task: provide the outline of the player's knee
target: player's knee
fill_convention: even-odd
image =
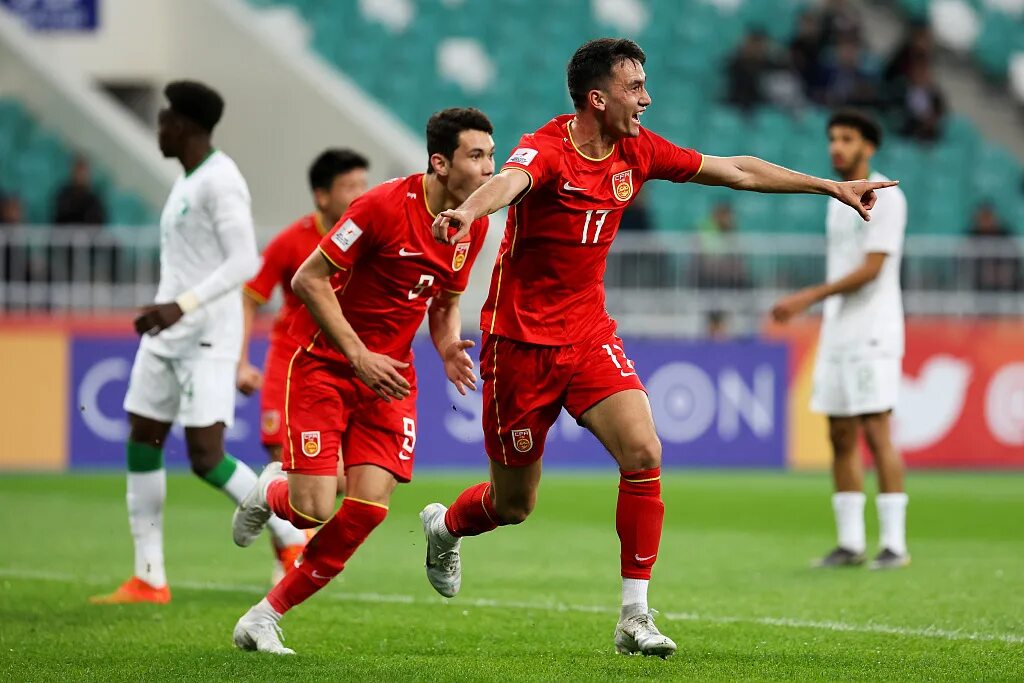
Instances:
[[[654,436],[650,438],[627,446],[620,455],[619,462],[622,469],[632,471],[646,470],[660,467],[662,460],[662,447],[660,441]]]
[[[836,457],[843,457],[855,450],[857,433],[856,429],[851,425],[843,423],[835,423],[830,425],[829,432],[830,440]]]
[[[221,461],[225,457],[222,451],[202,448],[198,447],[190,447],[189,452],[190,467],[193,473],[200,477],[204,477],[214,469]]]
[[[499,521],[503,525],[515,525],[520,524],[525,521],[533,510],[535,503],[535,497],[518,498],[504,501],[496,500],[494,505]]]

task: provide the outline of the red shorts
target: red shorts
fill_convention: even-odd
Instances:
[[[289,339],[271,342],[265,361],[263,384],[260,393],[260,418],[261,440],[265,446],[283,446],[284,438],[284,425],[283,414],[288,365],[299,344]]]
[[[282,459],[285,471],[311,475],[336,475],[340,451],[346,470],[353,465],[372,464],[389,471],[401,482],[409,482],[412,476],[416,435],[416,385],[412,365],[405,376],[412,387],[410,396],[400,401],[385,402],[358,379],[349,364],[320,358],[299,348],[293,354],[289,367],[284,411],[286,435]]]
[[[547,433],[564,407],[577,421],[589,409],[607,397],[624,390],[645,389],[635,371],[633,362],[626,357],[621,340],[612,331],[575,344],[555,347],[535,345],[493,335],[484,335],[481,353],[481,372],[483,380],[483,425],[486,451],[491,459],[506,466],[519,467],[529,465],[541,458]]]

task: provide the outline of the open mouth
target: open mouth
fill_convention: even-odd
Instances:
[[[631,117],[634,122],[638,124],[640,123],[640,117],[644,114],[645,110],[641,110],[637,112]]]

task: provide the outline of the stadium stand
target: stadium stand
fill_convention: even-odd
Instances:
[[[31,113],[14,98],[0,96],[0,193],[9,193],[18,197],[24,209],[24,221],[28,224],[49,224],[53,221],[52,208],[54,194],[67,178],[74,152],[59,136],[39,123]],[[149,225],[157,220],[157,212],[136,194],[117,187],[111,180],[109,173],[93,164],[93,183],[106,204],[109,225]]]
[[[489,3],[453,2],[388,2],[334,3],[321,0],[250,0],[255,6],[290,6],[310,24],[313,48],[417,130],[430,112],[447,105],[473,105],[484,109],[494,120],[499,157],[513,147],[520,133],[538,128],[551,114],[570,110],[563,83],[565,59],[582,40],[601,34],[632,35],[648,52],[647,70],[655,103],[644,122],[673,141],[714,154],[752,153],[810,173],[828,175],[830,168],[822,148],[800,144],[811,136],[821,136],[826,114],[810,106],[790,113],[758,107],[749,119],[721,102],[725,94],[724,65],[749,28],[759,28],[780,46],[788,43],[808,2],[789,0],[713,2],[706,0],[653,0],[621,13],[601,11],[607,3],[578,0],[505,0],[499,18]],[[974,207],[983,200],[992,201],[1008,226],[1024,232],[1024,199],[1021,166],[1012,155],[984,140],[970,120],[947,116],[942,138],[930,147],[890,136],[876,164],[890,176],[903,179],[912,210],[910,233],[961,234]],[[820,208],[811,198],[797,197],[782,199],[768,212],[762,197],[734,197],[738,221],[746,232],[820,233]],[[691,230],[722,195],[718,192],[680,190],[655,183],[648,192],[654,227],[663,231]],[[920,16],[928,3],[901,0],[909,16]],[[403,50],[386,49],[395,39],[403,41]]]

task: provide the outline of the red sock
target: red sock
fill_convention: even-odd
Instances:
[[[445,516],[445,524],[452,535],[457,537],[474,536],[490,531],[499,526],[498,517],[490,497],[490,482],[482,482],[463,491],[449,508]]]
[[[338,511],[317,533],[305,548],[301,563],[286,575],[267,595],[267,599],[273,608],[280,614],[301,603],[324,586],[343,569],[346,563],[356,550],[385,518],[387,514],[387,506],[346,497]]]
[[[621,471],[616,514],[616,529],[621,543],[621,572],[623,578],[650,580],[652,568],[658,552],[662,531],[664,515],[664,506],[661,496],[660,468],[637,471]]]
[[[325,523],[301,514],[291,506],[289,499],[288,479],[278,479],[268,484],[266,497],[271,510],[276,516],[289,522],[298,529],[308,529],[315,528]]]

